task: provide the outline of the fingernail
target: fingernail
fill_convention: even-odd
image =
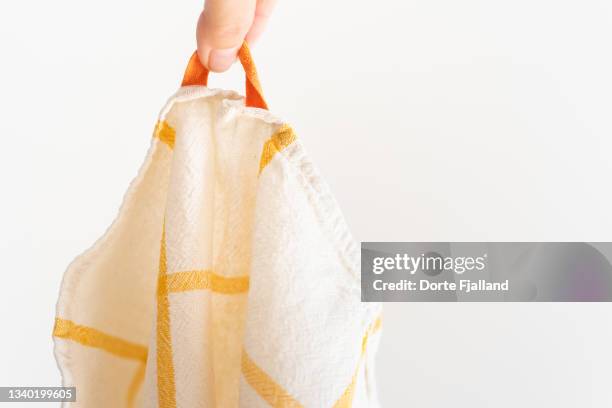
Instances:
[[[222,72],[227,70],[232,65],[236,58],[238,48],[234,47],[235,48],[221,49],[216,49],[211,51],[209,55],[209,59],[208,63],[210,71],[218,72]]]

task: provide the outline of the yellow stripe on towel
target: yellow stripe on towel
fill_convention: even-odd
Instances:
[[[166,144],[171,149],[173,149],[175,144],[176,133],[174,129],[165,121],[158,121],[155,127],[154,133],[154,137],[156,137],[162,142]]]
[[[68,320],[56,318],[53,332],[53,336],[74,341],[83,345],[103,350],[117,356],[140,361],[145,363],[147,358],[147,347],[110,335],[96,329],[86,326],[80,325]]]
[[[142,363],[138,367],[128,388],[127,397],[127,404],[128,408],[132,408],[135,407],[136,397],[144,380],[146,369],[146,364]]]
[[[247,293],[249,288],[249,276],[229,277],[225,277],[208,270],[196,270],[190,271],[172,273],[167,276],[167,284],[169,293],[183,292],[192,290],[205,289],[211,290],[212,292],[226,294],[234,294]]]
[[[174,370],[172,347],[170,327],[170,318],[169,303],[167,287],[167,268],[166,245],[165,226],[164,226],[161,243],[157,297],[157,331],[156,335],[157,357],[157,375],[158,399],[160,408],[172,408],[176,407],[175,375]]]
[[[266,373],[253,362],[246,352],[243,348],[241,365],[242,373],[249,384],[257,393],[263,399],[269,403],[273,408],[302,408],[302,405],[296,400]]]
[[[288,125],[284,125],[279,128],[277,132],[272,135],[271,138],[266,141],[264,145],[260,161],[260,165],[259,174],[268,165],[276,153],[280,152],[296,140],[296,136],[292,128]]]
[[[333,408],[351,408],[355,390],[356,382],[362,362],[365,357],[365,355],[369,338],[381,328],[382,324],[382,318],[379,316],[367,329],[362,339],[361,350],[361,355],[358,363],[350,383],[341,396],[333,406]]]

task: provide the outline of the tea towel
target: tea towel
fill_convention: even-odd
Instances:
[[[117,218],[102,238],[68,267],[61,286],[54,331],[55,353],[65,386],[76,386],[77,402],[65,406],[94,407],[314,407],[377,407],[373,359],[380,336],[380,304],[360,302],[359,252],[335,200],[310,161],[291,127],[268,111],[246,43],[238,53],[246,74],[246,99],[233,92],[207,88],[208,73],[193,53],[181,87],[162,109],[145,162],[128,190]],[[346,152],[338,152],[338,161]]]

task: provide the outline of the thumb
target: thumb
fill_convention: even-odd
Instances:
[[[253,22],[256,4],[256,0],[207,0],[205,7],[200,16],[197,27],[197,33],[198,55],[203,65],[213,72],[222,72],[227,70],[235,60],[239,49]]]

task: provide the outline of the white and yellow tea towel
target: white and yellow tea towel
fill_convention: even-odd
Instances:
[[[359,253],[334,199],[316,172],[291,128],[267,111],[246,44],[239,54],[247,75],[246,100],[232,92],[206,88],[207,72],[193,54],[181,87],[162,110],[147,159],[129,189],[117,219],[99,241],[70,265],[62,282],[54,331],[55,353],[65,386],[76,386],[77,401],[69,406],[94,407],[307,407],[377,407],[373,367],[380,330],[380,304],[360,303]]]

